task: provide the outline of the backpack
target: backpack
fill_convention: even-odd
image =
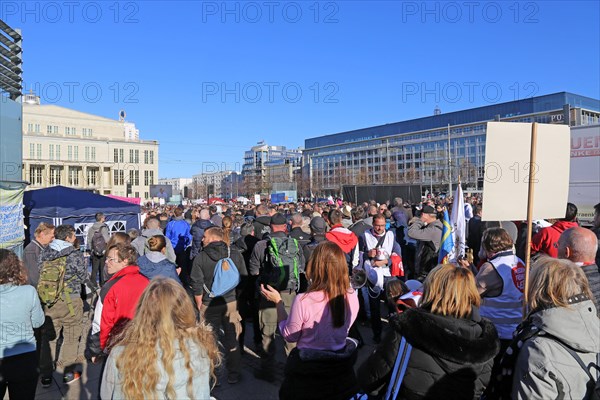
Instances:
[[[57,303],[64,292],[65,295],[65,299],[69,308],[69,310],[74,316],[74,312],[70,295],[70,290],[64,280],[66,270],[67,256],[63,256],[52,260],[43,261],[40,270],[40,278],[37,286],[37,290],[41,303],[49,307],[50,307]]]
[[[270,268],[266,269],[268,274],[266,283],[276,289],[280,291],[288,289],[298,290],[300,255],[301,250],[296,239],[287,237],[285,238],[271,238],[267,243],[268,261]]]
[[[227,257],[219,260],[216,264],[214,270],[213,281],[210,291],[204,283],[204,290],[208,293],[210,298],[213,298],[225,295],[237,287],[240,282],[240,274],[234,262],[230,257],[230,250],[228,247],[228,253]]]
[[[103,256],[106,250],[106,246],[107,244],[101,232],[103,226],[96,230],[93,234],[91,241],[91,248],[92,252],[95,256],[99,257]]]

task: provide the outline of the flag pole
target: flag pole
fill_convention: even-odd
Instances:
[[[532,223],[533,206],[534,198],[534,175],[536,159],[537,131],[537,124],[535,121],[532,126],[529,172],[527,214],[527,236],[526,240],[525,269],[524,297],[523,310],[523,319],[525,319],[527,312],[528,297],[529,275],[531,256]]]

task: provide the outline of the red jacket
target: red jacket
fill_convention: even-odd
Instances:
[[[102,288],[98,301],[96,305],[92,327],[92,336],[98,337],[99,332],[99,343],[100,349],[105,350],[109,338],[113,333],[113,328],[121,329],[125,323],[133,319],[137,305],[142,293],[149,284],[149,280],[144,276],[140,274],[138,266],[127,266],[113,275]],[[91,353],[97,353],[97,346],[91,346],[96,349]]]
[[[562,221],[558,221],[551,226],[542,229],[532,238],[531,247],[532,254],[539,252],[543,252],[552,257],[557,258],[558,256],[558,241],[561,234],[566,230],[578,226],[577,222]]]

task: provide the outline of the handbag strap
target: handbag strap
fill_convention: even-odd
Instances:
[[[385,400],[392,400],[397,398],[404,377],[406,372],[412,348],[412,346],[408,343],[404,337],[402,337],[391,378],[390,382],[386,391]]]
[[[591,389],[593,392],[596,382],[596,380],[589,370],[589,368],[575,351],[557,338],[548,334],[544,337],[551,339],[557,343],[567,351],[572,357],[581,367],[585,371],[589,378],[588,385],[587,383],[588,393]],[[591,366],[598,369],[598,365],[591,363]]]

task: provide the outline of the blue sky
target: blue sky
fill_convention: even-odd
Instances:
[[[259,141],[296,148],[307,138],[431,115],[437,104],[444,113],[564,90],[600,99],[600,7],[597,1],[581,2],[542,1],[532,2],[368,2],[364,1],[252,2],[148,1],[132,2],[27,2],[3,0],[0,4],[0,18],[23,32],[25,89],[35,88],[45,104],[55,104],[115,119],[122,108],[139,129],[142,139],[160,140],[159,177],[188,177],[210,167],[216,162],[241,165],[244,152]]]

